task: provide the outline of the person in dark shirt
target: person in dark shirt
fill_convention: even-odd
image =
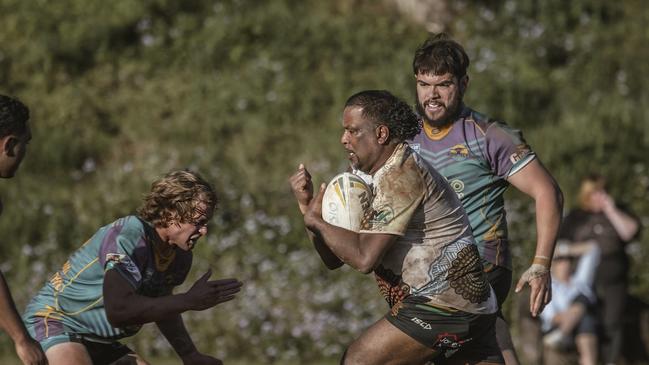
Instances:
[[[588,241],[595,241],[601,250],[601,262],[597,269],[595,281],[595,286],[600,305],[601,320],[603,321],[602,356],[605,364],[615,364],[619,359],[623,342],[622,319],[625,311],[628,283],[629,260],[625,251],[626,244],[632,240],[640,232],[640,225],[638,219],[617,204],[607,191],[605,178],[599,175],[594,174],[585,177],[582,181],[579,193],[579,207],[570,211],[563,221],[559,238],[573,243],[580,243]]]

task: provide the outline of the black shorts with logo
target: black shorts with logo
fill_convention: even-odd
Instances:
[[[433,349],[439,353],[434,360],[435,364],[444,364],[445,359],[452,357],[470,361],[482,361],[496,363],[504,363],[496,338],[495,329],[496,314],[474,314],[457,310],[426,305],[427,299],[419,297],[410,296],[397,303],[384,318],[409,336],[426,346]]]

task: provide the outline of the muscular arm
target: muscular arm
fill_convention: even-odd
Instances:
[[[540,162],[537,158],[507,180],[519,190],[535,200],[536,228],[537,236],[535,252],[535,258],[539,258],[549,269],[549,261],[552,257],[561,219],[563,203],[563,196],[556,182]],[[550,277],[549,271],[539,275],[533,274],[528,277],[522,277],[517,284],[516,293],[522,289],[526,281],[531,286],[530,308],[532,315],[536,316],[550,300],[551,296]]]
[[[313,198],[313,185],[311,179],[311,175],[303,164],[300,164],[297,171],[288,179],[293,193],[296,198],[300,212],[304,215],[310,202]],[[316,232],[312,231],[307,228],[306,230],[307,236],[312,243],[324,264],[331,270],[337,269],[343,265],[343,262],[339,260],[336,256],[324,243],[321,236]]]
[[[0,274],[0,314],[0,327],[11,337],[14,342],[22,341],[29,337],[28,333],[17,311],[8,286],[1,271]]]
[[[204,355],[198,351],[189,334],[185,326],[180,313],[165,320],[156,322],[156,324],[163,335],[168,341],[178,355],[182,359],[183,364],[192,365],[222,365],[221,361],[208,355]]]
[[[186,329],[184,323],[180,314],[176,314],[168,319],[155,322],[160,331],[170,344],[181,359],[197,351],[197,350]]]
[[[341,261],[349,265],[355,269],[363,273],[368,273],[372,272],[390,246],[397,240],[398,236],[389,234],[361,234],[331,225],[322,219],[321,208],[321,203],[324,192],[324,185],[322,185],[318,194],[310,203],[304,215],[305,224],[310,231],[314,232],[322,238],[322,243]]]
[[[234,279],[227,279],[208,281],[211,271],[209,271],[195,283],[190,290],[185,293],[158,297],[150,297],[138,294],[130,283],[126,280],[114,269],[109,269],[105,275],[103,289],[104,302],[107,318],[113,326],[118,327],[163,321],[188,310],[203,310],[214,306],[220,303],[233,299],[235,294],[240,290],[242,283]]]
[[[31,338],[20,317],[17,311],[10,292],[9,288],[1,271],[0,272],[0,314],[0,328],[7,332],[14,342],[16,352],[23,364],[36,365],[47,364],[47,360],[43,351],[39,343]]]
[[[172,316],[175,316],[190,309],[189,302],[183,299],[184,294],[163,296],[164,297],[149,297],[137,294],[135,290],[128,281],[123,278],[116,270],[113,269],[106,271],[103,288],[103,293],[104,301],[107,317],[111,324],[116,327],[122,327],[130,325],[136,325],[153,322],[162,321]]]
[[[325,265],[328,269],[332,270],[336,269],[340,267],[344,264],[336,255],[325,243],[322,237],[319,233],[316,233],[307,228],[306,230],[309,240],[313,243],[314,247]]]

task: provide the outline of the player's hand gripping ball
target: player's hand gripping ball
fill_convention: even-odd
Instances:
[[[359,232],[365,213],[369,208],[371,203],[372,193],[371,188],[367,185],[363,179],[349,172],[344,172],[334,177],[328,184],[324,193],[322,204],[322,217],[326,222],[339,227],[356,232]]]

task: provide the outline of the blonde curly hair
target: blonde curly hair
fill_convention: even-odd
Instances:
[[[151,191],[144,196],[142,205],[138,208],[137,213],[141,218],[159,227],[168,227],[174,223],[193,223],[197,214],[204,214],[210,219],[217,205],[217,197],[212,186],[197,173],[187,170],[178,170],[169,173],[151,184]]]

